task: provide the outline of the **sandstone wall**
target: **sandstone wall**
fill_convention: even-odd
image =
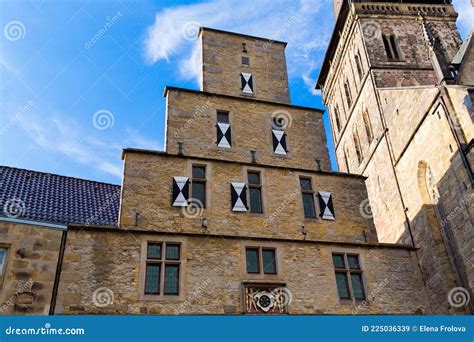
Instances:
[[[9,315],[18,314],[26,314],[47,315],[49,312],[62,234],[62,230],[30,225],[5,222],[0,221],[0,246],[7,249],[7,253],[2,282],[0,297],[1,302],[0,313]]]

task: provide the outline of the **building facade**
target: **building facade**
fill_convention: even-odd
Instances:
[[[379,243],[373,221],[359,210],[359,203],[368,200],[363,176],[330,172],[321,110],[290,105],[284,50],[285,43],[205,28],[200,33],[202,48],[202,82],[200,91],[168,87],[165,91],[167,106],[165,151],[124,149],[124,174],[118,227],[98,227],[70,226],[65,246],[56,304],[56,314],[101,313],[128,314],[348,314],[352,313],[395,314],[432,313],[416,257],[416,249],[409,245]],[[445,312],[465,312],[461,309],[446,308]]]
[[[436,312],[442,312],[449,305],[446,294],[454,287],[462,287],[472,296],[474,277],[473,183],[472,178],[473,159],[474,75],[471,34],[463,44],[455,24],[457,15],[449,1],[403,1],[399,2],[349,1],[336,1],[337,22],[316,87],[322,89],[323,101],[328,106],[338,164],[341,171],[365,175],[371,210],[367,211],[373,217],[380,241],[390,243],[408,243],[418,247],[417,255],[430,300]]]
[[[434,246],[432,253],[443,280],[427,279],[426,260],[431,261],[426,245],[412,244],[417,236],[414,229],[400,228],[398,219],[379,219],[374,204],[374,218],[364,210],[371,196],[372,175],[352,167],[341,172],[331,172],[321,109],[291,105],[283,42],[202,27],[200,31],[202,73],[200,90],[166,87],[166,139],[164,152],[127,148],[123,150],[124,173],[121,187],[66,178],[42,177],[41,185],[18,177],[15,171],[8,177],[29,190],[18,192],[13,184],[2,196],[0,222],[0,249],[3,253],[1,268],[3,280],[2,300],[9,313],[92,314],[466,314],[470,308],[448,301],[448,291],[459,285],[458,274],[444,266],[452,260],[443,243],[444,234],[422,236]],[[29,234],[21,225],[33,223],[44,222],[33,229],[42,229],[55,224],[67,228],[33,240],[24,254],[13,239],[23,240],[22,234]],[[20,307],[18,291],[20,281],[30,280],[36,285],[28,289],[28,307]],[[4,203],[16,198],[27,204],[16,218]],[[360,55],[358,60],[369,88],[376,89],[374,81],[369,82],[369,62]],[[397,178],[385,175],[376,180],[392,191],[397,190]],[[370,130],[375,141],[387,131],[381,123]],[[77,194],[76,188],[84,190],[79,197],[57,196],[67,183],[71,187],[66,193]],[[398,204],[400,191],[382,199],[390,206]],[[377,157],[382,169],[390,162],[381,151]],[[348,71],[323,81],[341,79],[347,74],[354,83],[354,75]],[[456,173],[461,178],[463,161],[459,156]],[[33,189],[57,189],[39,196]],[[379,101],[367,92],[367,104]],[[348,4],[341,2],[340,19]],[[459,74],[468,75],[466,68],[458,67]],[[66,212],[59,218],[53,215],[59,210]],[[406,217],[403,209],[400,218],[402,226]],[[323,93],[326,102],[328,89],[325,84]],[[47,267],[38,260],[51,260]],[[332,102],[328,102],[333,121]],[[383,144],[374,142],[374,150]],[[433,205],[425,210],[436,211]]]

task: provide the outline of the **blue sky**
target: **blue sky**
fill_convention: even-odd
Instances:
[[[162,93],[166,85],[198,89],[197,41],[192,34],[199,25],[287,41],[287,56],[292,104],[323,108],[320,97],[313,88],[334,23],[332,1],[222,0],[200,1],[144,1],[132,0],[110,1],[47,1],[0,1],[0,139],[0,164],[23,168],[115,183],[120,184],[122,170],[121,151],[124,147],[162,149],[164,141],[165,102]],[[453,3],[460,14],[458,25],[464,38],[474,20],[474,12],[468,0],[458,0]],[[329,128],[326,117],[329,148],[333,157]]]

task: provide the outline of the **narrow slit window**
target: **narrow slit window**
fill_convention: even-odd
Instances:
[[[201,165],[192,165],[192,198],[197,205],[203,208],[207,207],[206,206],[206,167]]]
[[[262,196],[262,192],[261,177],[260,172],[254,171],[249,171],[247,175],[248,179],[248,183],[250,203],[250,213],[263,213]]]
[[[314,199],[314,192],[312,188],[312,185],[311,180],[312,179],[304,177],[300,178],[300,184],[302,195],[303,206],[304,212],[304,216],[307,218],[316,218],[316,215]]]

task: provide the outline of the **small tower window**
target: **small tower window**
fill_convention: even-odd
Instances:
[[[355,56],[355,61],[357,70],[359,77],[360,80],[362,80],[363,76],[363,71],[362,67],[361,60],[359,53],[358,52]]]
[[[346,80],[344,83],[344,89],[347,102],[348,106],[349,110],[350,109],[352,104],[352,100],[351,93],[349,87],[349,83],[347,79]]]
[[[355,128],[353,134],[353,139],[355,147],[357,159],[359,164],[362,162],[362,155],[360,142],[358,134],[357,128]]]
[[[366,109],[363,113],[363,117],[364,125],[367,137],[368,142],[369,144],[371,143],[373,139],[373,134],[370,119],[369,114],[367,110]]]
[[[250,62],[249,64],[249,57],[244,56],[243,55],[241,59],[242,61],[242,65],[247,66],[249,66]]]
[[[334,114],[335,120],[337,131],[338,132],[340,131],[341,127],[340,119],[340,115],[339,110],[337,104],[334,108]]]
[[[391,34],[392,35],[382,35],[383,42],[387,56],[388,60],[400,60],[400,55],[397,41],[395,35]]]
[[[345,144],[343,151],[344,159],[346,168],[346,172],[350,173],[348,158],[348,150],[346,145]]]

